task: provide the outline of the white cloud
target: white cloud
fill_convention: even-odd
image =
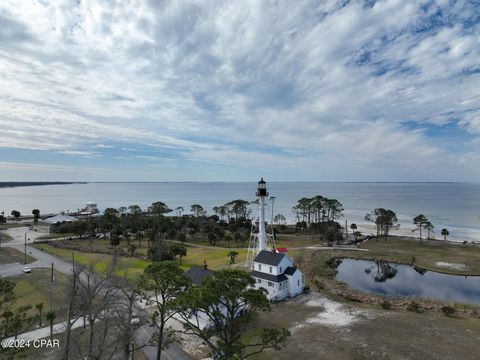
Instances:
[[[372,172],[371,164],[381,164],[386,177],[395,174],[399,180],[420,180],[433,177],[441,163],[450,163],[459,179],[480,178],[480,173],[461,159],[467,158],[479,165],[478,159],[465,153],[453,154],[417,127],[445,125],[454,122],[472,134],[480,134],[480,25],[468,23],[480,9],[470,2],[420,1],[406,3],[400,0],[377,1],[372,7],[361,1],[350,1],[343,6],[337,1],[300,1],[221,3],[217,1],[86,1],[24,2],[10,1],[0,3],[0,148],[9,148],[54,151],[69,155],[94,156],[116,143],[127,144],[118,148],[141,150],[145,145],[153,148],[153,153],[140,154],[135,158],[153,162],[164,156],[162,151],[173,151],[179,160],[205,162],[206,172],[211,164],[230,164],[240,174],[249,166],[256,168],[266,164],[273,171],[287,178],[296,167],[309,168],[300,174],[311,179],[325,179],[325,168],[333,179],[367,178]],[[405,122],[417,123],[416,130],[403,126]],[[1,30],[2,21],[9,24],[9,31]]]

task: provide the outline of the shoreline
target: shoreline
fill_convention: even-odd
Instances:
[[[87,184],[87,182],[0,182],[0,189],[6,188],[23,187],[41,186],[56,185],[61,185],[82,184]]]

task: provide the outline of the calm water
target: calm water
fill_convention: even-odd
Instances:
[[[411,266],[391,264],[382,266],[372,261],[347,259],[343,259],[342,263],[338,265],[336,279],[355,289],[372,293],[393,297],[412,296],[464,303],[480,304],[480,276],[473,276],[469,277],[453,275],[449,275],[427,271],[423,275],[415,270]]]
[[[480,241],[480,184],[452,183],[277,183],[267,183],[271,196],[276,196],[274,212],[282,214],[291,221],[295,220],[291,209],[301,197],[309,197],[319,194],[324,196],[336,198],[343,203],[345,209],[344,216],[340,221],[363,223],[365,214],[374,208],[382,207],[391,209],[395,211],[403,228],[412,228],[411,219],[419,213],[425,214],[436,226],[438,238],[441,227],[449,228],[452,237],[462,238]],[[97,202],[100,208],[127,206],[131,204],[137,204],[144,208],[155,201],[163,201],[172,208],[183,206],[187,211],[191,204],[199,203],[212,213],[212,208],[234,199],[255,200],[256,183],[98,183],[4,188],[0,189],[0,211],[4,211],[8,214],[14,209],[30,214],[33,208],[38,208],[44,213],[49,213],[70,210],[76,210],[82,207],[89,201]]]

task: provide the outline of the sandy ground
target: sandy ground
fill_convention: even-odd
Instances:
[[[419,238],[419,233],[413,228],[400,227],[399,229],[394,229],[390,231],[391,236],[392,235]],[[376,235],[376,228],[374,224],[363,223],[361,224],[357,224],[357,230],[361,232],[364,235]],[[455,243],[467,241],[468,242],[473,242],[477,243],[479,241],[473,241],[470,239],[462,238],[453,236],[449,236],[447,240],[446,240],[441,236],[436,236],[436,234],[431,234],[431,240],[435,240],[444,241],[455,242]],[[422,230],[422,238],[426,238],[427,232]],[[351,232],[350,228],[348,232]]]
[[[177,334],[177,342],[186,353],[195,359],[202,359],[206,357],[210,349],[199,337],[191,335],[181,334]],[[178,320],[172,318],[167,322],[167,326],[174,330],[183,330],[183,324]]]
[[[281,326],[289,328],[292,334],[284,349],[278,352],[268,351],[253,359],[321,359],[325,360],[360,359],[441,359],[446,360],[467,359],[477,359],[478,345],[480,341],[480,321],[476,319],[455,318],[436,313],[417,313],[401,310],[385,310],[379,307],[372,307],[355,303],[338,302],[318,293],[313,292],[272,306],[272,313],[261,315],[258,320],[260,326]]]
[[[441,267],[458,270],[468,270],[469,268],[464,264],[457,263],[441,262],[436,262],[435,264],[440,267]]]
[[[306,302],[299,301],[304,306],[317,309],[317,311],[309,316],[306,320],[294,325],[291,329],[292,331],[309,325],[316,324],[337,327],[345,327],[363,319],[367,319],[374,315],[366,310],[357,309],[351,306],[349,306],[315,294],[304,301]]]

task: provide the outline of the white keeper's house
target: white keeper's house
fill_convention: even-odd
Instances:
[[[255,288],[264,288],[268,292],[267,296],[269,300],[278,301],[290,297],[294,297],[304,292],[304,277],[302,272],[294,266],[293,261],[287,254],[279,252],[276,248],[273,234],[266,234],[267,223],[265,216],[266,199],[269,195],[266,187],[266,183],[262,178],[258,183],[258,188],[256,194],[259,199],[259,208],[258,225],[252,229],[247,257],[246,266],[251,268],[251,275],[255,280]]]
[[[255,257],[253,264],[253,270],[250,275],[256,279],[255,287],[267,289],[268,294],[267,296],[269,300],[278,301],[289,297],[293,297],[303,293],[304,287],[304,279],[303,274],[300,270],[293,266],[293,261],[288,255],[271,251],[263,250]]]

